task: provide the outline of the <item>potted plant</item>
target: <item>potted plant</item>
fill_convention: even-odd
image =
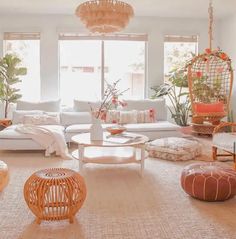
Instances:
[[[183,89],[188,87],[187,74],[185,67],[182,68],[173,70],[171,73],[169,80],[170,83],[165,83],[161,85],[152,87],[151,88],[155,92],[152,98],[156,98],[164,96],[167,96],[171,104],[168,108],[170,112],[172,117],[176,123],[176,124],[181,126],[185,128],[187,126],[189,126],[188,122],[189,115],[191,108],[191,103],[189,97],[189,92]]]
[[[0,100],[4,105],[4,117],[7,118],[9,105],[10,103],[14,103],[23,96],[18,93],[20,90],[14,87],[15,84],[21,82],[21,81],[18,76],[26,75],[28,70],[24,67],[20,67],[21,60],[16,56],[12,54],[7,54],[1,59],[0,60]]]

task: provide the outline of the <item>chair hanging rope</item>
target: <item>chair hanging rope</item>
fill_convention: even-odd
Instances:
[[[209,49],[213,50],[212,49],[213,33],[213,20],[214,22],[213,13],[213,9],[212,0],[210,0],[209,5],[208,11],[209,15],[209,28],[208,32],[209,36]]]

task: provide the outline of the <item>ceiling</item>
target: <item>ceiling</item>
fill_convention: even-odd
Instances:
[[[138,16],[147,16],[170,17],[181,17],[202,18],[206,18],[208,15],[207,9],[208,7],[208,0],[123,0],[128,3],[129,3],[134,7],[135,15]],[[76,6],[85,1],[81,0],[0,0],[0,14],[69,14],[73,15],[75,10]],[[213,0],[215,16],[219,18],[227,17],[236,13],[236,0]]]

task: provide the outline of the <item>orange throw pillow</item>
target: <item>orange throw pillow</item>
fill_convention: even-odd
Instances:
[[[222,102],[219,102],[215,103],[208,103],[210,104],[204,103],[195,103],[194,106],[195,112],[200,113],[213,113],[224,112],[224,104]]]

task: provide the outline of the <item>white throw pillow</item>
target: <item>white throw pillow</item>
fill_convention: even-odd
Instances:
[[[60,124],[60,120],[58,115],[51,115],[43,114],[41,115],[25,115],[23,119],[23,124],[42,125],[58,125]]]
[[[48,101],[37,102],[19,101],[18,100],[16,109],[19,110],[39,110],[49,112],[59,112],[60,110],[60,99],[56,100]]]
[[[120,111],[120,118],[119,123],[122,124],[128,124],[137,123],[137,112],[136,110],[132,110],[130,111]]]
[[[91,114],[88,112],[61,112],[60,116],[61,120],[61,124],[65,126],[76,124],[90,124],[91,122]]]
[[[23,120],[25,115],[43,115],[43,111],[35,110],[30,111],[20,110],[15,110],[17,111],[13,111],[12,123],[15,124],[23,124]]]
[[[149,109],[154,109],[156,113],[156,120],[158,120],[162,121],[167,119],[167,107],[164,98],[159,98],[157,99],[152,99],[134,100],[126,100],[124,101],[128,104],[122,109],[127,110],[137,110],[141,111]]]

